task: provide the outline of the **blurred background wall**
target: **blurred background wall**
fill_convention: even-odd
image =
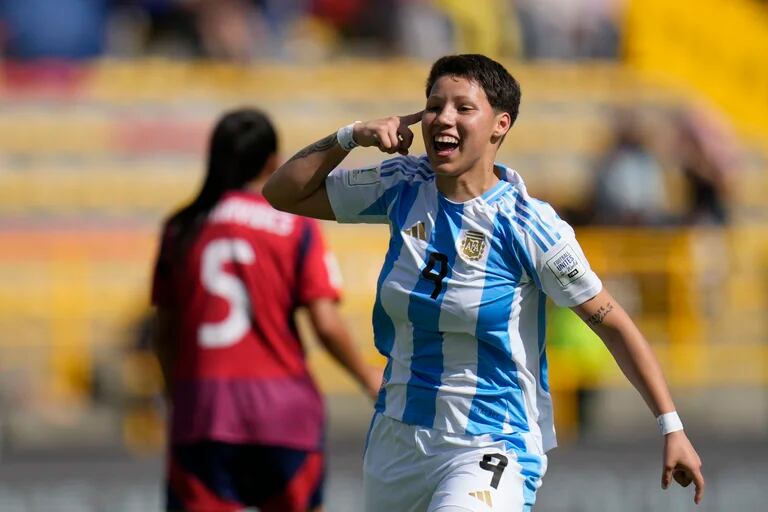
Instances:
[[[50,498],[58,510],[145,510],[158,507],[164,435],[159,373],[147,345],[148,285],[161,220],[195,192],[202,177],[208,132],[221,110],[248,103],[265,109],[278,124],[283,158],[352,120],[415,112],[423,106],[425,80],[432,58],[453,52],[482,52],[501,60],[521,82],[523,97],[520,116],[498,157],[523,175],[533,195],[549,202],[574,226],[592,265],[641,326],[660,357],[682,415],[714,481],[703,510],[762,510],[768,479],[768,125],[768,3],[756,0],[474,0],[0,0],[0,479],[0,510],[46,510]],[[549,480],[539,497],[544,510],[687,510],[689,499],[682,491],[665,501],[656,486],[660,446],[653,419],[598,341],[568,310],[550,309],[548,348],[561,449],[553,453]],[[332,419],[329,510],[355,510],[359,501],[358,459],[371,408],[351,383],[310,344],[310,359],[327,397]],[[360,344],[375,363],[370,317],[374,286],[387,241],[386,227],[323,225],[344,274],[344,310]],[[364,165],[382,159],[374,150],[355,150],[344,165]],[[583,499],[585,488],[599,490],[599,501]]]

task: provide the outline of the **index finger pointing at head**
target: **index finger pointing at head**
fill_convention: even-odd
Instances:
[[[400,120],[407,125],[411,125],[421,121],[423,112],[423,110],[416,113],[404,116],[400,116]]]

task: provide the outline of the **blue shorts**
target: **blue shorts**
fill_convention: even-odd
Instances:
[[[171,446],[168,461],[166,510],[192,512],[235,512],[247,507],[258,507],[261,512],[305,512],[321,505],[324,476],[324,456],[322,451],[305,451],[282,447],[246,444],[232,444],[213,441],[206,441],[197,443]]]

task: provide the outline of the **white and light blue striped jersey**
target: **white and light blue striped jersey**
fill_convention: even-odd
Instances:
[[[498,164],[502,180],[481,196],[462,203],[451,202],[436,189],[435,176],[426,157],[397,157],[370,168],[351,170],[335,169],[326,180],[326,189],[338,222],[389,223],[391,235],[388,251],[379,277],[373,315],[376,348],[387,358],[383,384],[375,409],[399,421],[454,433],[477,435],[521,435],[529,450],[540,453],[556,446],[544,343],[546,295],[562,306],[576,306],[598,294],[602,283],[590,268],[570,226],[559,218],[550,206],[529,196],[521,178],[515,171]]]

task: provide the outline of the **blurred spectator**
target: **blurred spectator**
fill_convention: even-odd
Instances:
[[[491,56],[516,54],[519,47],[517,19],[507,0],[478,0],[474,2],[467,2],[460,0],[434,0],[435,7],[447,15],[452,24],[456,49],[456,53],[479,53]]]
[[[354,25],[363,15],[363,11],[372,7],[375,9],[375,5],[382,2],[367,2],[364,0],[312,0],[311,5],[313,13],[322,18],[326,19],[339,28],[350,27]]]
[[[145,35],[144,52],[186,57],[191,56],[203,56],[216,59],[246,62],[257,56],[271,55],[266,23],[262,14],[264,2],[248,0],[128,0],[128,8],[138,11],[136,31]]]
[[[343,50],[347,53],[384,56],[398,53],[397,36],[398,0],[311,0],[311,12],[313,16],[329,24],[344,40]]]
[[[25,0],[0,0],[0,42],[7,57],[23,60],[46,58],[78,59],[96,57],[107,51],[121,55],[157,54],[183,57],[200,56],[244,62],[257,58],[308,59],[322,58],[337,52],[382,56],[393,54],[429,58],[456,52],[474,52],[492,55],[524,55],[530,58],[608,58],[617,56],[619,18],[624,0],[480,0],[470,3],[456,0]]]
[[[268,56],[280,58],[303,56],[310,58],[327,55],[327,48],[335,38],[333,33],[328,34],[326,25],[313,23],[313,17],[309,16],[310,0],[254,0],[254,4],[258,7],[260,20],[263,25],[258,42],[259,48],[257,52],[260,56]]]
[[[594,206],[594,221],[599,224],[610,225],[656,225],[668,222],[668,196],[666,182],[661,164],[649,147],[649,135],[638,113],[633,110],[622,110],[614,113],[615,133],[614,142],[600,161],[596,174]]]
[[[443,55],[454,51],[453,36],[453,29],[447,16],[434,8],[432,0],[399,0],[396,30],[400,53],[411,57],[434,60]]]
[[[728,220],[727,204],[734,170],[738,164],[739,156],[734,137],[726,123],[710,111],[699,108],[691,108],[673,114],[673,120],[677,133],[675,158],[684,177],[687,199],[686,211],[682,220],[687,224],[725,224]]]
[[[252,59],[255,55],[260,32],[260,13],[256,6],[248,0],[198,0],[192,3],[194,10],[200,35],[206,56],[216,59],[222,59],[246,62]]]
[[[6,57],[16,60],[59,59],[79,59],[95,57],[101,54],[104,48],[108,13],[111,0],[0,0],[0,23],[2,27],[2,52]]]
[[[185,57],[198,56],[240,62],[246,62],[260,58],[295,59],[312,59],[329,55],[329,42],[335,41],[335,30],[332,23],[313,13],[313,0],[122,0],[119,10],[112,16],[111,51],[120,54],[138,55],[147,53]],[[331,9],[329,19],[339,13]]]
[[[545,58],[556,59],[593,58],[614,58],[618,57],[620,18],[625,0],[516,0],[517,13],[521,23],[525,58],[534,59]]]
[[[196,56],[202,54],[202,44],[195,16],[195,12],[191,7],[191,3],[178,0],[128,0],[123,2],[128,21],[135,22],[127,29],[134,32],[141,38],[136,49],[141,53],[159,54],[186,57]]]

